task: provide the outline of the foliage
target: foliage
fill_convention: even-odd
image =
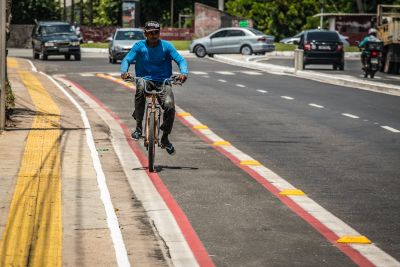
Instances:
[[[12,6],[12,24],[34,24],[34,19],[41,20],[59,20],[61,17],[61,9],[60,5],[58,1],[50,0],[20,0],[16,1],[13,1]]]
[[[6,110],[10,109],[14,107],[15,107],[15,97],[12,91],[11,86],[8,80],[6,82],[6,101],[5,106]]]
[[[120,1],[112,0],[99,0],[99,2],[94,8],[95,15],[93,21],[94,25],[102,26],[106,26],[121,25],[121,3]]]

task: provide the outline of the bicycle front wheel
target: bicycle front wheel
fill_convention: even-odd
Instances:
[[[154,172],[155,150],[155,115],[157,115],[153,112],[151,113],[150,114],[149,122],[148,135],[148,156],[149,170],[150,172]]]

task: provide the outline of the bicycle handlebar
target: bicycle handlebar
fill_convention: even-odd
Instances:
[[[162,90],[156,91],[158,90],[147,90],[147,83],[144,83],[144,89],[145,93],[150,94],[158,94],[165,91],[167,85],[180,85],[180,87],[183,83],[179,80],[178,79],[178,75],[173,75],[169,78],[164,79],[163,83],[162,84]],[[127,79],[124,79],[124,81],[129,81],[134,82],[138,80],[145,80],[144,78],[140,77],[133,77],[133,76]]]

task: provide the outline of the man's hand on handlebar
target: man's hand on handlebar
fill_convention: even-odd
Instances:
[[[180,75],[177,75],[177,80],[181,82],[182,83],[184,83],[187,79],[187,75],[182,74],[178,74]]]
[[[121,79],[126,80],[133,78],[132,77],[130,73],[128,72],[124,72],[126,73],[121,73]]]

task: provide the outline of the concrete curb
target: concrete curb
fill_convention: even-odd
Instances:
[[[214,55],[213,60],[233,65],[250,68],[267,72],[273,74],[278,74],[289,75],[293,76],[317,81],[330,84],[355,88],[382,93],[393,95],[400,96],[400,86],[371,81],[365,81],[360,79],[349,77],[342,77],[338,75],[330,75],[313,71],[299,71],[295,72],[294,68],[274,65],[273,64],[253,62],[249,60],[248,61],[229,58],[229,56]]]

